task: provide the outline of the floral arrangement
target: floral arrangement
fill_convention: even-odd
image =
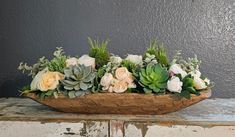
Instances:
[[[18,69],[24,73],[28,71],[28,75],[32,77],[32,82],[21,90],[22,94],[27,94],[32,92],[42,98],[53,96],[56,98],[61,94],[73,98],[87,94],[108,92],[111,93],[124,93],[126,92],[131,93],[150,94],[150,93],[158,95],[165,94],[174,94],[189,99],[191,94],[200,95],[201,91],[212,86],[212,84],[209,79],[201,75],[199,68],[201,61],[197,59],[197,55],[193,58],[183,59],[179,51],[178,50],[170,63],[168,58],[166,52],[162,43],[159,44],[156,40],[151,41],[149,46],[146,50],[143,55],[138,55],[128,54],[124,59],[108,52],[107,47],[109,40],[106,40],[101,42],[88,38],[88,43],[90,46],[89,54],[75,57],[67,56],[62,48],[57,48],[53,55],[55,56],[50,60],[43,57],[38,60],[38,62],[30,66],[26,63],[20,63]]]

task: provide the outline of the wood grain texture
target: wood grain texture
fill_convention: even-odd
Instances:
[[[70,98],[63,96],[59,96],[57,99],[53,97],[43,99],[39,99],[34,93],[24,95],[40,103],[48,106],[60,111],[64,112],[68,112],[84,114],[153,114],[163,114],[176,111],[194,104],[210,97],[211,95],[211,89],[206,90],[202,91],[200,96],[191,95],[191,99],[180,98],[172,94],[160,95],[149,94],[149,95],[133,93],[125,93],[121,94],[111,93],[105,93],[91,94],[80,97],[72,99],[68,99]]]

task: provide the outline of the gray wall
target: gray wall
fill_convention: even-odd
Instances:
[[[17,66],[20,61],[27,61],[31,63],[35,62],[38,58],[44,55],[50,57],[56,46],[63,46],[66,52],[73,55],[87,53],[89,48],[87,44],[87,36],[98,37],[102,39],[109,37],[111,41],[109,48],[111,52],[124,56],[127,52],[137,54],[143,52],[149,43],[149,40],[156,37],[166,44],[170,57],[177,50],[182,50],[185,57],[195,54],[204,61],[201,66],[201,71],[215,82],[216,86],[213,90],[213,97],[235,97],[235,93],[234,89],[235,83],[235,39],[234,24],[235,14],[234,16],[235,2],[232,0],[167,0],[165,1],[147,0],[67,0],[0,0],[0,61],[1,65],[0,70],[0,96],[15,96],[19,94],[17,90],[31,80],[16,70]]]

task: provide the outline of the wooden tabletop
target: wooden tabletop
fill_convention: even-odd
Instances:
[[[222,125],[230,125],[235,126],[235,98],[227,99],[222,99],[218,98],[214,99],[208,99],[180,111],[164,115],[114,115],[106,114],[98,115],[94,114],[92,115],[78,114],[66,113],[58,112],[46,106],[44,106],[30,99],[24,98],[0,98],[0,121],[30,121],[53,122],[77,122],[85,120],[100,121],[119,120],[123,121],[156,122],[164,124],[176,124],[199,125],[207,126]]]

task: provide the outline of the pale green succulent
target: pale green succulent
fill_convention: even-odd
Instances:
[[[87,90],[92,88],[94,81],[95,78],[97,74],[96,73],[92,68],[91,66],[77,65],[79,66],[71,66],[64,69],[65,79],[61,81],[63,88],[68,91],[72,91]]]
[[[165,90],[167,82],[167,81],[169,77],[168,71],[160,65],[158,64],[154,65],[149,65],[145,68],[141,69],[140,74],[139,72],[140,77],[139,84],[143,87],[145,92],[147,93],[151,93],[153,92],[157,93]]]

